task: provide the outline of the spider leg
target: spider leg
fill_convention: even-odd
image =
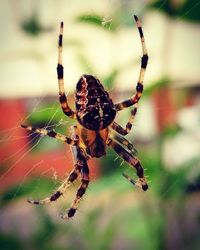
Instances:
[[[56,200],[62,195],[66,192],[66,191],[77,178],[79,175],[81,171],[83,166],[84,166],[83,162],[85,161],[85,158],[81,149],[81,148],[76,145],[77,146],[72,146],[72,151],[75,163],[75,165],[73,169],[70,173],[69,175],[59,188],[58,188],[56,192],[49,197],[46,198],[41,200],[28,200],[29,203],[36,204],[46,204]],[[77,139],[78,141],[78,136],[76,132],[76,126],[74,126],[73,132],[73,136],[72,134],[74,140]]]
[[[128,140],[118,133],[117,134],[114,130],[110,130],[109,132],[109,136],[110,138],[108,139],[112,139],[123,145],[123,146],[127,148],[128,151],[131,151],[132,154],[135,155],[137,154],[137,150],[134,147],[132,143],[128,141]]]
[[[128,121],[126,125],[126,128],[125,129],[118,124],[119,123],[114,122],[111,124],[111,128],[120,134],[125,136],[126,135],[131,131],[132,125],[134,121],[135,115],[136,117],[137,109],[137,105],[135,105],[134,109],[131,110],[131,114]]]
[[[146,178],[144,176],[144,172],[139,160],[130,152],[129,152],[122,146],[116,141],[109,139],[107,143],[107,145],[113,148],[118,155],[122,157],[122,158],[136,169],[137,177],[138,175],[139,179],[135,181],[125,174],[124,175],[129,181],[138,186],[140,186],[145,192],[148,188],[148,184],[147,186]]]
[[[77,145],[78,143],[78,139],[76,138],[77,139],[72,139],[63,135],[52,130],[48,130],[43,128],[37,128],[30,126],[22,124],[21,123],[21,127],[33,132],[36,133],[43,135],[46,135],[53,138],[57,138],[56,139],[66,143],[70,145]]]
[[[63,30],[63,26],[64,26],[63,22],[61,22],[60,27],[60,32],[58,42],[58,56],[57,73],[59,89],[59,100],[63,111],[65,115],[69,116],[71,118],[75,118],[75,112],[70,108],[68,104],[67,99],[64,88],[64,68],[62,64],[62,48]]]
[[[57,190],[56,192],[49,197],[45,198],[46,199],[36,200],[28,200],[29,203],[38,205],[42,204],[46,204],[52,202],[52,201],[56,201],[60,196],[64,194],[69,187],[77,178],[80,173],[82,166],[82,165],[77,162],[75,165],[74,169],[73,169],[68,177],[63,183]]]
[[[124,101],[117,104],[115,104],[116,109],[119,111],[131,106],[135,104],[136,103],[138,103],[143,91],[143,85],[144,77],[147,65],[148,59],[147,51],[143,33],[142,29],[141,24],[137,16],[134,15],[134,17],[140,36],[141,42],[143,55],[141,59],[141,67],[139,76],[136,88],[136,94],[127,100]]]
[[[77,191],[76,196],[76,197],[73,202],[70,208],[67,213],[61,215],[62,220],[63,219],[70,218],[74,216],[79,205],[82,197],[85,193],[89,183],[89,170],[86,159],[83,154],[81,159],[83,166],[82,164],[81,174],[82,178],[81,179],[81,183]]]

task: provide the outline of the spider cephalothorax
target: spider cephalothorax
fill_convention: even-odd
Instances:
[[[132,96],[128,99],[114,105],[113,102],[98,79],[91,75],[84,74],[79,80],[76,87],[75,102],[76,109],[74,112],[68,104],[64,88],[62,57],[63,21],[61,24],[58,45],[58,64],[57,69],[59,92],[59,98],[64,114],[73,119],[77,120],[77,124],[73,128],[73,133],[71,138],[67,137],[52,130],[48,130],[43,128],[36,128],[26,125],[22,125],[22,127],[39,134],[43,135],[47,135],[62,141],[72,146],[72,151],[75,163],[74,168],[67,178],[54,194],[47,198],[37,201],[33,200],[29,200],[30,203],[35,204],[45,204],[57,200],[76,179],[81,175],[81,183],[79,187],[75,198],[70,208],[66,214],[62,215],[62,218],[70,218],[75,214],[81,199],[85,192],[89,183],[89,169],[86,161],[91,157],[95,157],[98,158],[106,154],[106,146],[112,147],[118,155],[122,157],[127,162],[136,169],[138,180],[134,180],[123,172],[123,176],[131,182],[131,183],[140,187],[145,191],[149,188],[148,187],[142,166],[136,155],[136,151],[133,146],[124,136],[128,134],[131,130],[133,121],[137,111],[137,103],[138,103],[143,91],[143,81],[148,59],[143,33],[140,22],[136,16],[134,16],[140,36],[143,55],[141,59],[141,66],[140,73],[136,87],[136,94]],[[134,107],[131,111],[131,114],[125,128],[122,127],[114,121],[117,112],[134,105]]]

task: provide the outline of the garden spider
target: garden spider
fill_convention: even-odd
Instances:
[[[131,130],[133,121],[137,111],[137,103],[138,103],[143,91],[143,81],[148,59],[148,57],[141,24],[136,15],[134,17],[140,36],[143,55],[141,59],[141,67],[139,77],[136,88],[136,94],[124,101],[113,105],[113,102],[98,79],[91,75],[82,75],[76,86],[76,92],[75,99],[76,111],[73,111],[68,104],[64,88],[62,57],[63,21],[60,25],[60,31],[58,43],[58,60],[57,71],[59,90],[59,98],[62,109],[65,115],[78,121],[76,125],[73,128],[73,135],[69,138],[52,130],[48,130],[43,128],[35,128],[28,125],[21,125],[22,127],[35,133],[52,137],[71,145],[75,164],[73,169],[63,183],[54,194],[47,198],[40,200],[28,200],[29,203],[36,204],[45,204],[57,200],[77,178],[80,174],[81,178],[81,183],[79,187],[75,198],[70,208],[67,213],[60,216],[63,218],[70,218],[74,215],[79,205],[80,201],[88,186],[89,182],[89,169],[86,161],[91,157],[95,157],[98,158],[106,154],[106,146],[112,147],[116,152],[120,156],[127,162],[136,169],[138,180],[134,180],[123,172],[123,176],[128,179],[131,183],[140,187],[145,191],[149,188],[143,173],[143,169],[139,161],[136,157],[136,153],[132,144],[126,139],[123,136],[127,135]],[[134,105],[130,116],[125,128],[122,127],[114,121],[117,112]]]

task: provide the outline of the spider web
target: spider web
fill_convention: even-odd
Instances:
[[[56,124],[52,124],[52,122],[60,107],[60,106],[57,100],[53,103],[52,108],[47,108],[41,109],[40,107],[38,108],[39,104],[45,102],[45,98],[40,98],[36,103],[34,107],[31,112],[18,123],[17,123],[15,127],[0,132],[4,133],[4,137],[1,141],[1,143],[5,143],[8,141],[15,141],[20,140],[25,137],[26,138],[30,138],[32,134],[27,134],[23,136],[13,136],[18,129],[22,129],[20,125],[21,124],[26,124],[28,120],[28,118],[30,118],[33,113],[35,114],[43,112],[50,112],[51,110],[55,110],[51,116],[51,117],[46,123],[44,127],[44,128],[49,129],[55,128],[55,129],[60,126],[66,126],[68,123],[68,121],[64,121],[62,117]],[[37,135],[35,136],[38,137],[38,138],[37,142],[30,147],[28,147],[34,140],[35,142],[35,137],[31,139],[27,140],[26,144],[22,145],[24,146],[18,150],[14,153],[6,157],[2,160],[2,164],[6,164],[6,163],[15,159],[15,160],[6,170],[0,177],[0,181],[2,180],[13,171],[16,166],[17,165],[29,154],[31,153],[33,149],[39,145],[41,141],[45,137]],[[44,161],[42,160],[32,166],[31,169],[27,170],[22,181],[21,181],[17,192],[18,192],[20,188],[26,180],[29,175],[33,171],[40,165],[44,163]],[[48,172],[52,171],[52,177],[54,180],[56,175],[56,171],[53,166],[48,167],[45,171],[41,173],[41,176],[49,176]],[[57,106],[56,110],[54,109],[55,105]],[[23,153],[24,149],[28,149],[25,152],[24,151]]]
[[[53,119],[56,114],[60,108],[60,105],[58,101],[55,96],[55,100],[52,104],[52,108],[47,108],[41,109],[37,107],[42,103],[45,102],[45,98],[41,97],[34,105],[34,107],[31,112],[24,117],[20,123],[25,123],[32,114],[54,110],[54,106],[57,106],[56,111],[52,114],[50,118],[45,125],[45,128],[52,128],[52,127],[56,128],[60,126],[64,126],[68,125],[69,120],[65,120],[64,115],[56,124],[52,124]],[[15,169],[16,165],[22,161],[26,156],[32,152],[35,147],[43,140],[43,137],[39,136],[37,143],[30,147],[27,151],[21,154],[26,146],[35,139],[28,140],[30,141],[14,153],[3,159],[2,163],[5,164],[14,158],[18,159],[9,166],[6,170],[0,177],[0,182]],[[14,136],[16,130],[21,129],[18,123],[12,128],[0,132],[4,133],[4,138],[0,140],[1,144],[11,140],[14,141],[20,140],[23,136]],[[35,164],[25,173],[23,178],[19,184],[14,195],[15,197],[28,178],[31,173],[39,166],[45,162],[42,160]],[[51,177],[55,182],[56,186],[59,182],[55,168],[53,166],[49,166],[46,170],[40,173],[40,177],[37,177],[39,186],[40,178],[44,176],[49,176],[49,171]],[[102,22],[102,26],[109,24],[112,24],[113,20],[112,21],[112,17],[108,12],[105,16]],[[184,15],[186,15],[195,7],[200,4],[198,1],[193,7],[186,11]],[[141,14],[146,7],[144,3],[144,6],[136,11]],[[118,27],[119,30],[123,24],[128,21],[124,19],[124,23],[122,22]],[[160,9],[165,4],[166,0],[161,2]],[[171,185],[175,185],[179,180],[175,180]],[[107,91],[112,92],[114,87],[112,87]],[[95,11],[95,9],[91,7],[91,12]],[[166,190],[163,196],[167,194],[168,190]],[[111,5],[114,1],[109,1]],[[25,136],[30,138],[30,134]],[[121,160],[121,164],[124,164],[123,160]],[[69,147],[66,151],[70,151]],[[130,9],[130,16],[132,13]],[[89,63],[87,67],[90,67]],[[180,19],[181,17],[175,18]],[[116,159],[118,158],[116,155]],[[56,78],[55,83],[56,85]]]

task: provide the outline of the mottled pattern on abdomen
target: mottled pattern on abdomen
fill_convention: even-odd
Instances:
[[[81,125],[88,129],[96,131],[105,128],[110,125],[110,124],[114,119],[116,114],[116,110],[114,105],[112,101],[109,97],[103,86],[100,81],[91,75],[83,75],[80,79],[77,84],[76,91],[76,110],[77,118]]]

